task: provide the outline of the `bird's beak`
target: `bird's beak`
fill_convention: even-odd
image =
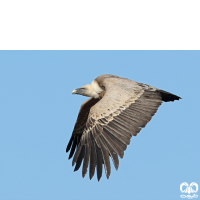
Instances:
[[[72,92],[72,94],[76,94],[77,92],[77,90],[75,88]]]

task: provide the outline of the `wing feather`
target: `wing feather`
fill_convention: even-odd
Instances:
[[[81,146],[81,150],[78,158],[76,164],[74,171],[76,171],[80,168],[82,161],[84,157],[85,150],[85,146]]]
[[[74,165],[77,161],[82,148],[81,144],[78,145],[80,146],[78,146],[74,156],[73,158],[72,165],[73,167]]]
[[[96,166],[97,168],[97,177],[98,181],[99,181],[102,175],[102,166],[103,162],[101,161],[103,161],[101,149],[98,147],[96,143],[95,142],[95,146],[97,158],[96,160],[97,164]]]
[[[74,135],[72,135],[69,142],[68,143],[66,150],[67,153],[70,149],[74,138]]]
[[[125,149],[126,149],[126,145],[125,145],[115,137],[111,134],[110,133],[106,128],[104,128],[102,134],[102,135],[107,142],[114,150],[120,157],[121,158],[123,158]]]
[[[100,148],[102,153],[104,164],[105,171],[107,179],[108,178],[109,178],[111,170],[110,169],[110,165],[109,154],[108,150],[101,139],[100,138],[99,136]]]
[[[119,142],[121,147],[122,146],[130,144],[130,138],[131,136],[124,135],[120,134],[120,129],[122,134],[122,132],[126,133],[126,130],[121,129],[112,122],[110,122],[109,125],[105,126],[105,131],[106,129],[109,133],[110,134],[118,140],[118,144]]]
[[[90,144],[89,142],[86,146],[85,144],[85,153],[83,165],[82,172],[82,177],[84,177],[87,171],[89,161],[90,151]]]
[[[89,144],[91,144],[90,159],[90,164],[89,173],[90,181],[94,175],[95,171],[95,167],[96,157],[96,151],[94,145],[94,141],[92,135],[91,136],[92,140],[91,138],[91,143]]]
[[[108,141],[106,141],[104,137],[102,136],[104,135],[99,136],[101,137],[101,139],[107,148],[111,157],[116,170],[118,169],[119,163],[118,157],[114,149],[110,146]]]
[[[73,156],[77,143],[77,139],[75,139],[74,138],[73,143],[69,156],[69,158],[67,159],[69,159]]]

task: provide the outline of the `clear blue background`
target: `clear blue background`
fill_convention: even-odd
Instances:
[[[184,182],[195,182],[200,184],[200,161],[199,157],[200,151],[200,132],[199,128],[200,120],[199,112],[200,90],[200,51],[0,51],[0,200],[69,200],[136,199],[181,199],[180,184]],[[168,103],[163,103],[156,114],[148,124],[137,136],[132,138],[123,158],[121,161],[117,172],[112,164],[111,177],[107,180],[104,171],[102,179],[98,183],[96,175],[90,181],[88,172],[83,180],[81,170],[74,172],[65,150],[73,129],[81,103],[88,98],[71,94],[72,90],[89,83],[98,76],[106,73],[113,74],[151,85],[182,97],[182,100]]]

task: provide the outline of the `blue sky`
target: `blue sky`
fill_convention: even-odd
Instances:
[[[0,86],[1,90],[0,107],[0,199],[11,200],[34,200],[38,199],[59,200],[73,199],[71,200],[133,199],[180,199],[180,183],[185,182],[195,182],[200,184],[200,163],[199,159],[200,147],[199,123],[200,119],[199,114],[200,109],[199,102],[200,97],[199,86],[200,62],[200,51],[0,51]],[[95,175],[90,181],[88,173],[83,180],[80,170],[73,173],[72,161],[68,159],[65,149],[71,135],[81,103],[88,98],[71,94],[72,90],[89,83],[100,74],[113,74],[151,85],[175,94],[184,99],[170,103],[163,103],[156,114],[148,124],[137,136],[132,138],[123,158],[121,161],[117,172],[111,164],[111,175],[108,181],[104,173],[99,183]]]

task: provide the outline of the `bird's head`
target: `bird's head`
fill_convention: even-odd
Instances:
[[[99,97],[98,93],[96,93],[92,86],[89,84],[84,86],[83,86],[77,89],[74,89],[72,92],[72,94],[77,94],[81,95],[95,98],[95,99]]]

